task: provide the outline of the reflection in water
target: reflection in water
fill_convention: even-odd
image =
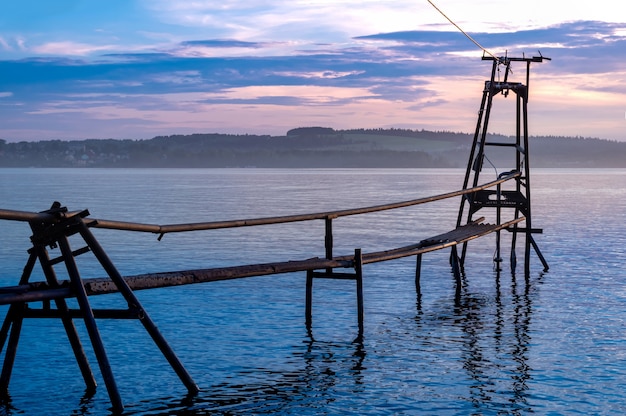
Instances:
[[[346,414],[379,414],[385,410],[375,395],[383,382],[397,391],[399,403],[405,398],[413,403],[399,411],[431,411],[435,413],[443,409],[428,401],[436,401],[438,395],[449,405],[450,395],[438,389],[445,385],[441,378],[458,376],[454,393],[457,410],[463,414],[502,413],[523,414],[535,411],[530,402],[529,383],[533,369],[529,366],[529,350],[532,316],[532,286],[541,282],[541,278],[518,283],[514,274],[508,280],[497,274],[487,296],[471,284],[464,273],[460,278],[461,284],[444,308],[448,311],[424,310],[421,297],[417,296],[417,312],[413,320],[413,333],[405,340],[412,343],[403,351],[395,351],[388,356],[397,363],[385,365],[396,369],[402,374],[392,372],[373,377],[383,346],[360,336],[353,342],[319,341],[310,336],[304,337],[302,345],[293,347],[289,368],[282,370],[258,368],[232,375],[232,380],[257,379],[258,383],[223,383],[204,390],[197,396],[181,400],[159,399],[157,410],[146,402],[128,410],[129,414],[144,414],[149,407],[149,414],[168,414],[183,412],[187,414],[312,414],[340,412]],[[413,353],[444,366],[437,376],[425,363],[423,368],[414,357],[404,357],[405,353]],[[400,336],[398,327],[386,335],[392,337]],[[414,367],[402,370],[404,358]],[[350,408],[344,408],[344,397],[349,397]],[[420,369],[426,369],[430,374],[420,374]]]
[[[236,380],[247,375],[266,380],[262,383],[238,384],[222,383],[203,390],[196,396],[189,396],[181,400],[161,398],[127,406],[125,414],[185,414],[192,415],[221,414],[225,415],[244,414],[273,414],[280,413],[303,414],[317,414],[325,409],[331,408],[336,400],[338,387],[345,384],[347,378],[352,379],[350,393],[357,395],[364,387],[363,373],[366,354],[363,342],[340,343],[315,341],[311,338],[304,341],[306,348],[294,347],[293,361],[300,364],[298,370],[286,371],[276,371],[265,369],[250,370],[248,375],[241,372],[232,376]],[[74,414],[89,414],[89,412],[81,412],[75,411]]]
[[[95,394],[95,389],[87,388],[84,394],[80,400],[79,408],[73,412],[76,414],[85,415],[90,414],[93,406],[93,398]]]
[[[1,393],[0,396],[0,408],[1,414],[12,414],[14,410],[18,410],[12,406],[12,400],[10,395],[8,391],[6,391]]]
[[[348,356],[348,360],[342,363],[342,367],[349,368],[350,373],[354,380],[355,384],[362,384],[362,375],[363,365],[366,355],[365,348],[361,337],[349,344],[342,345],[333,343],[316,341],[312,339],[307,343],[307,350],[304,355],[306,380],[315,380],[319,374],[330,374],[334,375],[334,371],[330,370],[328,366],[333,364],[337,364],[333,350],[338,349],[344,350],[344,352],[350,352],[351,356],[341,354],[340,359]]]
[[[495,291],[493,298],[473,293],[464,272],[455,281],[457,285],[455,293],[452,325],[460,330],[460,342],[462,366],[470,380],[468,400],[477,411],[493,408],[505,409],[516,414],[533,410],[528,403],[528,385],[531,369],[528,363],[528,351],[530,340],[530,328],[532,311],[531,280],[526,278],[524,285],[518,286],[514,272],[511,276],[509,295],[503,294],[500,271],[495,269]],[[422,315],[421,305],[418,297],[418,317]]]
[[[374,331],[374,319],[366,320],[365,334],[359,333],[355,341],[322,341],[314,339],[310,329],[302,334],[301,343],[290,346],[282,364],[270,366],[234,370],[226,382],[211,384],[211,375],[207,374],[203,390],[196,396],[161,397],[127,404],[125,414],[133,415],[184,414],[194,415],[219,414],[227,415],[246,414],[351,414],[420,413],[435,414],[452,407],[459,414],[506,413],[521,414],[535,411],[530,398],[529,385],[533,371],[529,363],[529,346],[531,341],[533,294],[543,278],[518,280],[514,274],[505,279],[497,270],[492,281],[482,279],[476,282],[462,273],[458,280],[452,276],[449,283],[458,284],[442,305],[429,303],[431,297],[416,293],[416,314],[409,313],[405,320],[394,313],[385,318],[384,333]],[[97,414],[103,405],[102,400],[86,394],[71,414],[78,415]],[[2,404],[4,414],[22,413],[11,407],[11,400],[9,396]],[[391,404],[384,398],[393,395],[396,402]]]
[[[345,335],[333,336],[356,321],[351,308],[329,308],[331,343],[311,341],[302,327],[301,281],[255,279],[250,283],[221,282],[206,288],[167,291],[165,296],[142,293],[146,298],[166,299],[158,323],[171,322],[165,331],[179,354],[204,391],[188,401],[175,376],[152,370],[141,375],[164,385],[152,390],[139,386],[122,392],[129,414],[266,414],[272,412],[286,414],[376,414],[560,414],[574,410],[584,414],[625,413],[624,309],[623,260],[624,233],[617,227],[606,227],[606,220],[624,212],[626,171],[536,171],[534,202],[542,224],[553,230],[542,237],[542,245],[554,265],[548,279],[492,274],[491,265],[477,262],[468,268],[457,293],[445,261],[425,265],[438,272],[423,280],[424,294],[415,298],[411,280],[414,267],[390,263],[379,269],[367,267],[365,333],[361,344],[341,343]],[[70,192],[73,207],[94,208],[96,217],[135,221],[138,211],[148,214],[147,222],[166,223],[203,214],[215,220],[252,217],[259,213],[290,214],[314,204],[322,210],[370,205],[374,196],[380,203],[434,194],[458,186],[459,171],[347,171],[267,172],[256,169],[225,171],[88,170],[80,173],[88,179],[76,182],[76,171],[30,169],[4,172],[3,190],[16,205],[8,208],[31,210]],[[237,262],[270,254],[298,258],[323,252],[323,226],[311,235],[300,231],[270,235],[264,229],[244,239],[228,233],[198,238],[167,238],[156,246],[150,238],[103,233],[103,243],[114,261],[129,273],[206,267],[206,258]],[[102,383],[94,397],[78,403],[84,387],[61,329],[43,324],[30,328],[31,344],[25,343],[11,386],[11,395],[0,405],[0,414],[106,414],[110,405]],[[447,226],[459,207],[455,204],[449,216],[445,206],[422,222],[424,211],[398,221],[390,219],[386,234],[376,233],[382,248],[423,235]],[[1,255],[5,282],[11,285],[22,270],[25,246],[22,225],[2,228],[5,241]],[[152,351],[152,341],[139,339],[131,329],[117,327],[114,344],[125,352]],[[353,242],[365,241],[362,227],[342,223],[337,244],[353,250]],[[115,369],[117,379],[133,384],[145,367],[130,362]],[[170,304],[190,313],[176,323]],[[344,298],[329,293],[328,303],[344,302]],[[149,353],[140,353],[137,360],[150,360]],[[272,184],[272,198],[267,198],[269,180]]]

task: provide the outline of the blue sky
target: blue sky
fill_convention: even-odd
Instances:
[[[483,86],[491,70],[490,63],[481,60],[482,52],[425,0],[260,0],[184,1],[162,0],[19,0],[0,3],[0,138],[10,141],[27,140],[95,138],[145,139],[159,135],[221,132],[281,135],[293,127],[318,126],[338,128],[401,128],[473,132]],[[438,0],[433,2],[484,47],[496,55],[531,56],[541,53],[553,60],[532,66],[530,86],[530,134],[568,135],[626,140],[626,15],[617,10],[613,0],[597,0],[592,3],[494,0]],[[490,123],[492,132],[512,134],[514,98],[497,99]],[[524,67],[513,67],[512,81],[523,81]]]

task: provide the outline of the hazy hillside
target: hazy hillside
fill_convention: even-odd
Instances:
[[[353,167],[371,168],[375,167],[406,168],[414,167],[429,168],[465,167],[473,138],[472,134],[395,129],[366,129],[338,130],[320,127],[305,127],[289,130],[285,136],[208,134],[161,136],[148,140],[93,140],[20,142],[12,143],[0,139],[0,167],[263,167],[294,168]],[[561,137],[531,137],[530,142],[530,160],[533,167],[626,167],[626,143],[596,139]],[[509,148],[487,147],[488,162],[500,167],[514,167],[513,151]],[[513,141],[512,137],[490,136],[491,141]]]

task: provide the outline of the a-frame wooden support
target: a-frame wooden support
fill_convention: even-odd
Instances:
[[[96,387],[96,382],[74,325],[73,317],[81,317],[84,321],[114,412],[122,412],[124,407],[96,322],[96,318],[125,319],[138,319],[152,338],[190,393],[195,394],[199,389],[140,303],[89,229],[89,224],[82,219],[89,215],[87,211],[70,213],[56,201],[50,210],[44,211],[55,219],[49,222],[29,222],[33,233],[31,239],[33,246],[29,251],[30,255],[20,280],[20,284],[27,284],[37,261],[40,263],[48,285],[52,288],[60,286],[54,267],[57,263],[65,263],[73,295],[78,300],[79,310],[70,310],[64,297],[54,299],[56,309],[50,307],[50,301],[44,301],[41,308],[34,309],[26,302],[12,304],[0,330],[0,350],[4,348],[8,338],[7,348],[0,378],[0,390],[6,392],[9,384],[18,345],[23,318],[61,318],[88,391],[93,391]],[[74,257],[91,251],[127,302],[129,309],[117,310],[110,309],[100,310],[92,309]],[[83,248],[73,251],[70,246],[68,237],[78,233],[87,245]],[[61,256],[54,259],[49,258],[48,248],[60,248]]]

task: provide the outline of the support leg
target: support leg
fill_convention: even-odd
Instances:
[[[14,363],[23,320],[22,310],[26,307],[24,303],[18,303],[10,306],[0,331],[0,351],[4,350],[3,349],[8,336],[9,341],[1,374],[0,375],[0,392],[7,392]],[[19,284],[26,284],[30,277],[37,259],[37,255],[31,250],[29,253],[29,258],[24,268],[20,279]]]
[[[516,267],[517,261],[516,254],[514,246],[512,246],[510,256],[510,266],[512,271],[514,271]]]
[[[9,307],[7,314],[0,329],[0,353],[4,348],[4,346],[9,335],[10,329],[11,331],[12,321],[12,307]]]
[[[524,274],[527,279],[530,275],[530,256],[532,236],[529,230],[526,234],[525,248],[524,267]],[[529,222],[526,223],[529,224]]]
[[[452,246],[451,253],[451,264],[453,273],[455,278],[460,285],[461,272],[460,271],[459,259],[456,246]]]
[[[0,330],[0,351],[4,350],[4,346],[10,331],[12,322],[12,318],[15,311],[13,305],[9,309],[2,326]],[[23,270],[23,272],[19,282],[20,285],[28,283],[31,274],[37,259],[37,255],[31,249],[30,253],[29,258]]]
[[[306,281],[306,293],[305,316],[305,320],[307,328],[310,329],[312,324],[312,297],[313,275],[313,270],[307,270]]]
[[[79,232],[109,276],[113,281],[126,300],[130,308],[137,311],[138,317],[142,324],[162,353],[168,361],[190,393],[194,394],[198,392],[199,388],[178,358],[147,313],[143,308],[134,293],[129,287],[122,277],[98,242],[85,224],[81,220]]]
[[[364,320],[364,311],[363,292],[362,269],[362,256],[361,249],[355,249],[354,259],[355,263],[356,281],[357,303],[358,322],[359,330],[359,337],[362,337],[364,326],[363,324]]]
[[[73,352],[88,391],[96,391],[97,383],[90,366],[72,318],[67,313],[69,309],[65,300],[63,299],[59,299],[55,301],[55,303],[58,310],[65,313],[61,319]]]
[[[499,229],[496,233],[496,251],[494,259],[495,266],[498,273],[501,269],[500,264],[502,262],[501,255],[501,232]],[[499,225],[501,224],[501,184],[498,183],[496,193],[497,191],[497,198],[496,219],[496,224]]]
[[[549,270],[549,266],[546,260],[539,249],[533,237],[531,235],[530,240],[531,244],[539,258],[541,262],[544,267],[544,271],[545,271]]]
[[[7,317],[10,321],[10,332],[3,367],[0,376],[0,392],[5,393],[7,392],[17,351],[17,348],[21,331],[23,321],[23,317],[21,311],[25,306],[23,303],[21,304],[15,304],[11,306]]]
[[[420,284],[421,276],[421,271],[422,255],[420,252],[416,257],[416,265],[415,282],[416,292],[418,296],[421,296],[421,282]]]
[[[517,234],[518,225],[514,223],[513,227],[511,241],[510,265],[512,271],[516,271],[515,270],[517,264],[516,249]],[[519,211],[516,209],[514,218],[516,219],[519,218]]]
[[[61,320],[77,362],[88,391],[93,391],[97,387],[97,383],[95,379],[73,321],[69,314],[69,309],[65,299],[56,299],[55,304],[61,315]],[[52,287],[58,286],[58,280],[53,267],[51,266],[49,256],[44,246],[38,246],[33,248],[39,258],[40,262],[48,284]]]
[[[87,330],[94,349],[94,350],[114,411],[118,412],[122,412],[124,408],[110,365],[95,319],[93,312],[89,303],[88,297],[79,274],[67,237],[63,236],[58,241],[67,269],[80,308],[82,312]]]
[[[456,259],[457,263],[460,263],[460,265],[464,265],[465,260],[467,252],[468,243],[466,242],[465,241],[462,245],[461,255],[460,258],[457,254]],[[455,247],[454,252],[456,252],[457,251]],[[470,221],[471,220],[468,220],[468,224]],[[452,262],[452,257],[451,260]]]

